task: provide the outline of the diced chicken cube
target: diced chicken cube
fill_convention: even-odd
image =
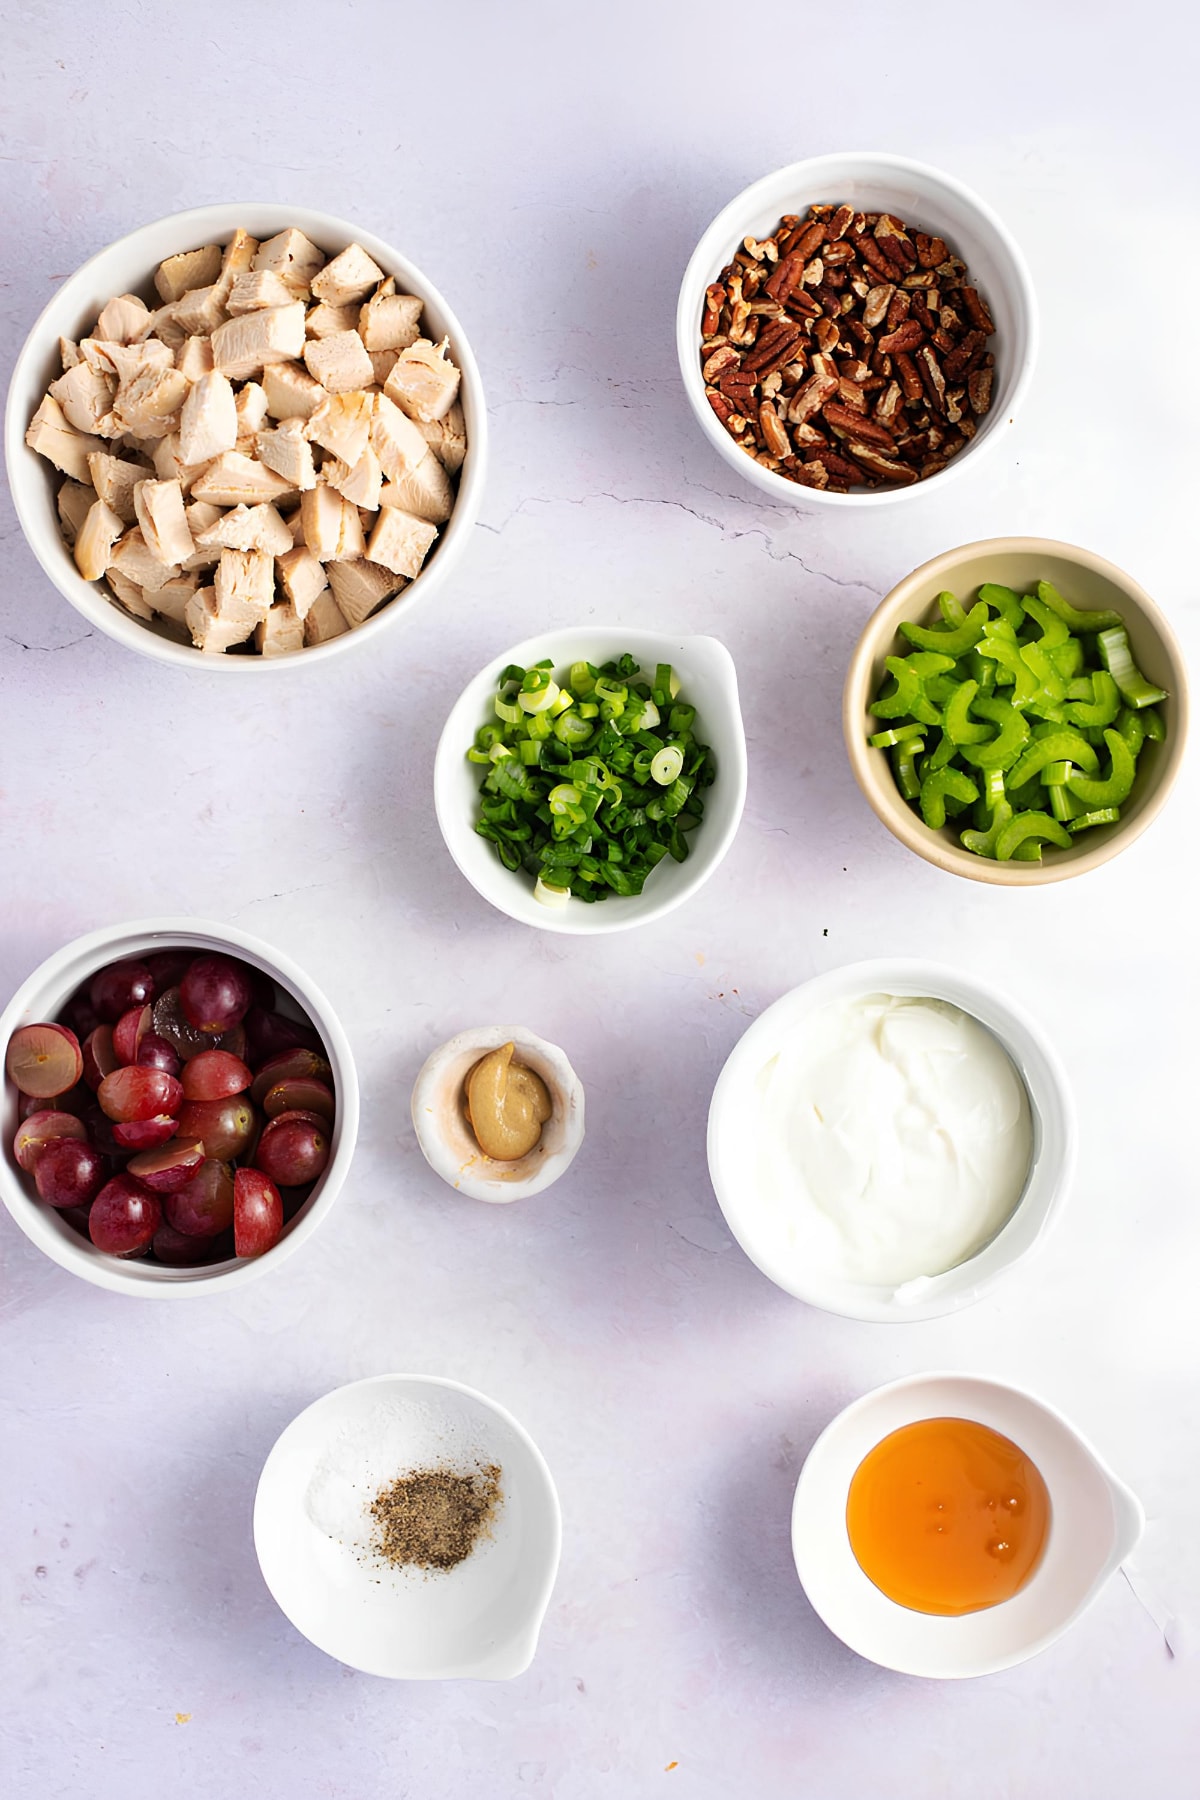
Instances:
[[[212,372],[214,367],[210,337],[190,336],[183,339],[175,354],[176,367],[193,383],[199,381],[203,376]]]
[[[228,377],[215,369],[195,380],[182,406],[179,435],[180,456],[186,465],[205,463],[234,447],[239,432],[234,393]]]
[[[215,578],[216,611],[219,618],[240,621],[248,619],[252,625],[264,616],[274,600],[274,565],[272,557],[262,552],[242,552],[228,549],[222,551]]]
[[[316,597],[303,622],[305,647],[318,645],[347,632],[350,628],[329,590],[325,589]]]
[[[301,368],[294,364],[276,364],[263,369],[262,385],[267,396],[269,416],[278,420],[293,418],[308,419],[326,399],[325,390]]]
[[[322,468],[321,477],[358,508],[373,512],[379,509],[382,484],[382,468],[376,454],[369,444],[353,468],[336,457],[326,461]]]
[[[168,346],[156,339],[145,340],[128,346],[95,338],[87,338],[81,341],[79,348],[82,361],[99,373],[106,376],[113,375],[122,383],[130,382],[140,375],[149,371],[172,369],[174,365],[174,354]]]
[[[380,388],[384,386],[398,355],[398,351],[392,350],[368,351],[371,361],[374,374],[374,384]]]
[[[420,337],[420,321],[423,303],[415,296],[396,293],[394,280],[388,280],[361,308],[357,327],[368,351],[402,350],[416,343]]]
[[[461,403],[456,402],[442,419],[429,421],[417,421],[418,427],[430,448],[442,463],[448,474],[453,475],[459,470],[465,458],[467,444],[465,424]]]
[[[448,475],[439,460],[428,449],[417,465],[389,483],[381,496],[381,504],[399,506],[416,516],[437,524],[444,523],[450,517],[454,502],[453,490]]]
[[[438,535],[436,526],[393,505],[381,509],[367,545],[367,553],[372,561],[411,579],[417,576],[428,552]]]
[[[127,579],[148,592],[156,591],[169,580],[176,578],[182,572],[177,565],[165,565],[150,551],[139,526],[125,532],[117,544],[110,559],[109,572],[114,567]]]
[[[148,549],[163,564],[181,564],[194,553],[195,548],[185,515],[181,485],[177,480],[147,480],[137,483],[134,489],[134,502],[137,521]]]
[[[303,621],[316,598],[329,585],[325,567],[304,544],[299,544],[276,559],[276,570],[286,598],[292,605],[298,617]]]
[[[168,304],[179,300],[191,290],[207,287],[216,282],[221,270],[222,252],[218,245],[208,245],[198,249],[177,254],[164,260],[155,273],[154,284],[161,300]]]
[[[206,653],[219,653],[247,640],[253,633],[256,619],[236,620],[218,617],[215,592],[213,587],[200,587],[185,605],[185,622],[195,646]]]
[[[198,589],[199,579],[197,573],[184,573],[163,584],[163,586],[153,592],[152,601],[155,612],[180,624],[186,623],[186,607]]]
[[[325,264],[325,254],[297,228],[290,228],[263,242],[253,260],[253,270],[276,272],[294,293],[307,294],[313,278]]]
[[[67,422],[77,430],[96,435],[108,435],[103,428],[110,420],[117,384],[114,376],[103,374],[82,360],[51,384],[49,391],[60,403]]]
[[[330,563],[328,572],[329,583],[340,612],[352,628],[360,627],[372,612],[404,586],[403,579],[391,571],[363,558]]]
[[[145,479],[149,471],[140,464],[101,451],[90,454],[88,458],[88,470],[97,496],[105,501],[127,526],[135,522],[134,488],[137,483]]]
[[[180,411],[191,390],[191,385],[183,374],[173,367],[151,368],[120,384],[113,406],[113,416],[123,431],[145,439],[162,438],[178,429]]]
[[[303,494],[300,500],[305,542],[308,548],[320,561],[341,560],[363,555],[365,546],[362,526],[356,508],[325,483],[319,483],[317,487]]]
[[[310,373],[329,393],[343,393],[364,388],[373,378],[373,370],[369,356],[356,330],[346,330],[327,337],[308,341],[303,348],[304,359]]]
[[[425,421],[441,418],[449,411],[458,393],[461,373],[447,358],[448,339],[435,346],[429,340],[420,339],[400,353],[385,386],[385,392],[410,418]]]
[[[309,419],[305,432],[307,438],[352,467],[359,460],[370,439],[375,397],[360,389],[325,398]]]
[[[154,616],[154,608],[146,601],[143,589],[125,576],[114,566],[105,570],[105,578],[112,593],[123,608],[136,618],[150,622]]]
[[[56,497],[56,505],[64,538],[69,546],[74,544],[89,510],[99,497],[93,487],[71,480],[62,482]]]
[[[325,303],[319,303],[308,310],[306,317],[306,335],[313,340],[331,336],[337,333],[357,329],[360,310],[357,305],[331,306]]]
[[[221,275],[231,285],[238,275],[251,269],[260,245],[244,228],[238,227],[224,250],[221,266]]]
[[[227,318],[224,302],[225,292],[219,281],[205,287],[190,290],[170,306],[172,321],[179,330],[186,335],[210,336]]]
[[[115,512],[101,500],[96,500],[88,512],[78,532],[73,552],[76,564],[84,580],[100,580],[108,566],[113,548],[123,531],[122,522]]]
[[[79,348],[77,342],[68,338],[60,336],[59,341],[59,354],[63,372],[67,371],[78,364],[81,360]]]
[[[268,656],[292,654],[304,649],[304,636],[303,623],[289,602],[275,602],[264,619],[255,626],[255,643],[261,655]]]
[[[294,301],[284,305],[263,307],[217,326],[211,335],[215,368],[233,379],[242,379],[254,374],[268,365],[299,357],[304,348],[304,307],[302,302]]]
[[[267,416],[267,400],[264,388],[258,382],[247,382],[237,395],[236,410],[238,429],[238,449],[249,455],[255,455],[257,433],[264,426]]]
[[[235,276],[225,307],[231,318],[268,306],[288,305],[296,297],[279,275],[269,271],[248,271]]]
[[[304,433],[304,422],[298,418],[288,418],[272,429],[258,430],[256,443],[258,457],[268,467],[287,480],[301,493],[315,486],[317,478],[312,448]]]
[[[268,468],[236,450],[225,452],[209,465],[192,484],[192,494],[195,499],[221,506],[235,506],[242,503],[255,504],[265,501],[274,502],[292,493],[291,484]]]
[[[98,316],[92,335],[96,339],[117,342],[126,345],[140,340],[150,327],[150,313],[144,302],[135,295],[125,294],[108,301]]]
[[[219,561],[220,547],[205,548],[201,546],[199,540],[223,515],[222,509],[209,503],[194,501],[185,507],[185,515],[194,541],[197,545],[196,551],[183,565],[185,572],[213,567]]]
[[[185,463],[180,452],[180,439],[178,434],[170,434],[151,446],[154,470],[159,480],[178,480],[184,496],[189,496],[195,481],[210,466],[207,461]]]
[[[216,547],[247,551],[263,551],[275,556],[288,552],[292,547],[291,533],[276,508],[268,503],[249,508],[243,505],[222,514],[196,538],[196,548],[203,549]]]
[[[69,425],[58,401],[48,393],[40,404],[26,432],[25,441],[28,446],[74,480],[85,483],[89,478],[88,454],[105,449],[103,440],[93,435],[79,432]]]
[[[383,278],[383,272],[359,244],[353,243],[331,260],[312,280],[310,285],[315,298],[336,306],[363,300]]]
[[[371,427],[371,443],[389,480],[395,481],[418,466],[428,450],[425,440],[413,422],[385,394],[376,396]]]
[[[163,306],[151,313],[147,335],[161,341],[174,351],[186,341],[187,334],[177,318],[177,308],[181,302]]]

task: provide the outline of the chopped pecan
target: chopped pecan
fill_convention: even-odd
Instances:
[[[759,425],[768,450],[775,457],[787,456],[791,451],[792,446],[783,424],[773,403],[768,400],[761,404],[758,414]]]
[[[945,357],[944,371],[948,379],[957,381],[965,374],[973,356],[978,351],[982,351],[986,340],[979,330],[973,330],[968,332],[955,349]]]
[[[725,288],[719,283],[713,283],[706,289],[706,303],[701,325],[702,335],[706,337],[715,334],[718,328],[721,310],[726,298]]]
[[[935,353],[930,345],[924,344],[914,353],[914,360],[918,367],[923,382],[928,390],[931,402],[940,414],[945,414],[945,403],[946,383]]]
[[[948,248],[940,237],[917,232],[913,236],[919,263],[922,268],[934,268],[946,258]]]
[[[859,383],[843,375],[838,382],[838,397],[839,403],[855,413],[865,414],[867,410],[866,397]]]
[[[897,289],[893,294],[886,317],[886,331],[893,334],[908,317],[911,304],[911,296],[902,289]]]
[[[965,285],[960,289],[964,307],[974,326],[986,336],[993,334],[995,329],[989,310],[976,289],[971,286]]]
[[[827,404],[824,413],[825,422],[840,436],[852,441],[869,443],[888,451],[894,451],[896,446],[895,436],[886,427],[847,408],[831,402]]]
[[[815,288],[821,283],[824,271],[822,259],[816,256],[803,269],[801,280],[802,285],[811,288]]]
[[[828,223],[828,238],[835,241],[843,238],[854,217],[854,209],[847,204],[842,203],[833,214]]]
[[[860,251],[865,262],[869,263],[883,281],[891,281],[895,279],[896,270],[893,264],[873,238],[864,231],[857,240]]]
[[[890,428],[896,419],[900,410],[903,396],[898,382],[892,380],[887,385],[875,404],[873,416],[878,423],[886,428]]]
[[[908,316],[914,319],[931,337],[939,327],[939,321],[931,311],[923,294],[919,292],[910,295]]]
[[[706,397],[713,411],[720,422],[727,427],[734,413],[734,408],[730,399],[709,387],[706,391]]]
[[[822,259],[827,269],[841,267],[853,262],[856,254],[853,245],[844,241],[825,244],[822,248]]]
[[[798,288],[788,297],[784,308],[789,314],[804,319],[814,319],[822,316],[822,309],[819,302]]]
[[[893,360],[890,354],[876,350],[871,355],[871,368],[876,375],[889,379],[892,375]]]
[[[923,397],[923,387],[916,365],[908,354],[901,352],[895,355],[895,366],[905,399],[910,405],[918,401]]]
[[[766,283],[764,292],[771,298],[782,303],[786,301],[800,281],[804,265],[804,258],[796,249],[783,257]]]
[[[826,236],[826,225],[820,221],[815,221],[803,230],[796,243],[796,253],[806,260],[811,258],[814,251],[824,243]]]
[[[820,461],[811,461],[796,465],[793,477],[803,485],[823,491],[828,486],[828,472]]]
[[[950,332],[939,325],[931,334],[931,340],[935,347],[944,354],[951,352],[955,348],[956,340]]]
[[[939,321],[941,328],[957,337],[964,330],[963,322],[957,310],[951,305],[947,303],[940,308]]]
[[[793,397],[788,408],[787,417],[789,425],[797,425],[806,421],[817,412],[837,389],[839,379],[834,375],[816,371]]]
[[[882,283],[871,288],[867,294],[862,315],[864,326],[873,327],[881,323],[886,317],[889,305],[896,290],[893,283]]]
[[[984,367],[973,371],[968,378],[967,388],[970,405],[975,414],[981,416],[987,412],[990,406],[994,372],[992,368]]]
[[[731,368],[739,366],[740,361],[738,351],[727,343],[714,351],[704,363],[702,372],[705,383],[715,383],[721,375]]]
[[[835,452],[827,450],[820,453],[820,460],[830,475],[835,476],[848,483],[861,483],[863,479],[862,471],[852,462]]]
[[[765,375],[789,361],[800,340],[800,327],[791,321],[773,321],[764,325],[754,347],[742,361],[743,372]]]
[[[805,448],[813,446],[821,446],[828,447],[829,440],[826,434],[822,432],[812,423],[805,421],[795,425],[792,432],[793,438],[798,448]]]
[[[756,241],[752,236],[748,236],[743,239],[743,247],[752,258],[758,261],[765,260],[774,264],[778,259],[779,253],[777,244],[773,238],[769,238],[760,242]]]
[[[919,478],[917,471],[902,460],[888,457],[866,444],[850,444],[851,454],[870,471],[890,480],[899,482],[903,485],[911,485]]]
[[[836,377],[837,373],[836,365],[833,356],[823,352],[814,352],[811,361],[814,374]]]
[[[815,322],[813,328],[813,336],[821,352],[828,352],[833,350],[840,340],[840,333],[838,325],[829,319],[822,317]]]
[[[731,342],[744,346],[752,342],[756,326],[752,327],[749,301],[740,299],[733,305],[728,335]]]
[[[859,358],[852,356],[846,356],[840,362],[840,373],[844,378],[861,384],[867,379],[870,372],[868,363]]]
[[[826,268],[822,285],[823,289],[841,296],[849,283],[849,276],[845,270],[835,268],[833,269]],[[843,304],[839,298],[839,305]]]
[[[748,401],[757,383],[753,375],[746,375],[741,369],[728,371],[718,382],[719,390],[741,407]]]
[[[947,421],[951,424],[957,424],[963,416],[963,402],[966,397],[964,388],[948,389],[945,396]]]
[[[877,348],[883,353],[896,355],[914,350],[924,341],[924,334],[919,324],[912,320],[905,320],[898,328],[879,338]]]

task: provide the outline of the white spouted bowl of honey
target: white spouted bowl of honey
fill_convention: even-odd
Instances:
[[[1144,1524],[1143,1508],[1080,1434],[1052,1407],[1024,1391],[990,1379],[941,1373],[908,1377],[870,1392],[838,1414],[813,1445],[799,1477],[792,1514],[793,1554],[805,1593],[823,1622],[855,1652],[884,1667],[927,1678],[950,1679],[995,1673],[1026,1660],[1049,1646],[1079,1617],[1138,1543]]]

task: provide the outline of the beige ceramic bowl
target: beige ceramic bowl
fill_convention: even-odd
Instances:
[[[922,565],[891,590],[870,618],[851,657],[843,694],[843,731],[855,778],[874,812],[903,844],[939,868],[971,879],[1000,885],[1032,886],[1061,880],[1093,869],[1120,852],[1144,831],[1163,807],[1181,765],[1187,729],[1188,707],[1185,667],[1180,647],[1162,612],[1138,584],[1114,565],[1086,550],[1052,540],[1004,536],[950,550]],[[1146,743],[1139,759],[1136,783],[1116,825],[1091,829],[1069,851],[1047,846],[1042,863],[998,862],[963,849],[951,824],[939,831],[930,828],[898,792],[887,753],[870,748],[867,735],[876,728],[868,707],[884,676],[884,659],[907,648],[897,631],[902,619],[927,623],[937,620],[936,595],[947,588],[966,604],[988,580],[1027,593],[1038,580],[1049,580],[1080,610],[1117,610],[1125,621],[1134,658],[1146,677],[1169,694],[1160,708],[1166,727],[1165,743]]]

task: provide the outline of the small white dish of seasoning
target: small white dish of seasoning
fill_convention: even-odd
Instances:
[[[362,1672],[394,1679],[510,1679],[524,1672],[532,1660],[556,1576],[561,1548],[561,1514],[552,1476],[533,1440],[504,1408],[472,1388],[445,1378],[400,1374],[374,1377],[339,1388],[315,1401],[285,1429],[268,1456],[258,1485],[253,1522],[255,1547],[264,1579],[278,1605],[298,1631],[326,1654]]]
[[[1005,995],[965,974],[920,961],[898,958],[851,965],[816,978],[776,1001],[754,1022],[730,1055],[715,1088],[709,1114],[708,1153],[711,1179],[727,1224],[751,1260],[782,1289],[824,1310],[869,1321],[900,1322],[934,1317],[973,1303],[1041,1239],[1070,1186],[1076,1139],[1073,1106],[1062,1066],[1038,1026]]]
[[[470,1197],[492,1203],[506,1203],[541,1192],[564,1174],[583,1142],[585,1093],[564,1052],[523,1027],[500,1026],[465,1030],[434,1051],[422,1067],[412,1092],[411,1113],[420,1146],[432,1169],[451,1186]]]

